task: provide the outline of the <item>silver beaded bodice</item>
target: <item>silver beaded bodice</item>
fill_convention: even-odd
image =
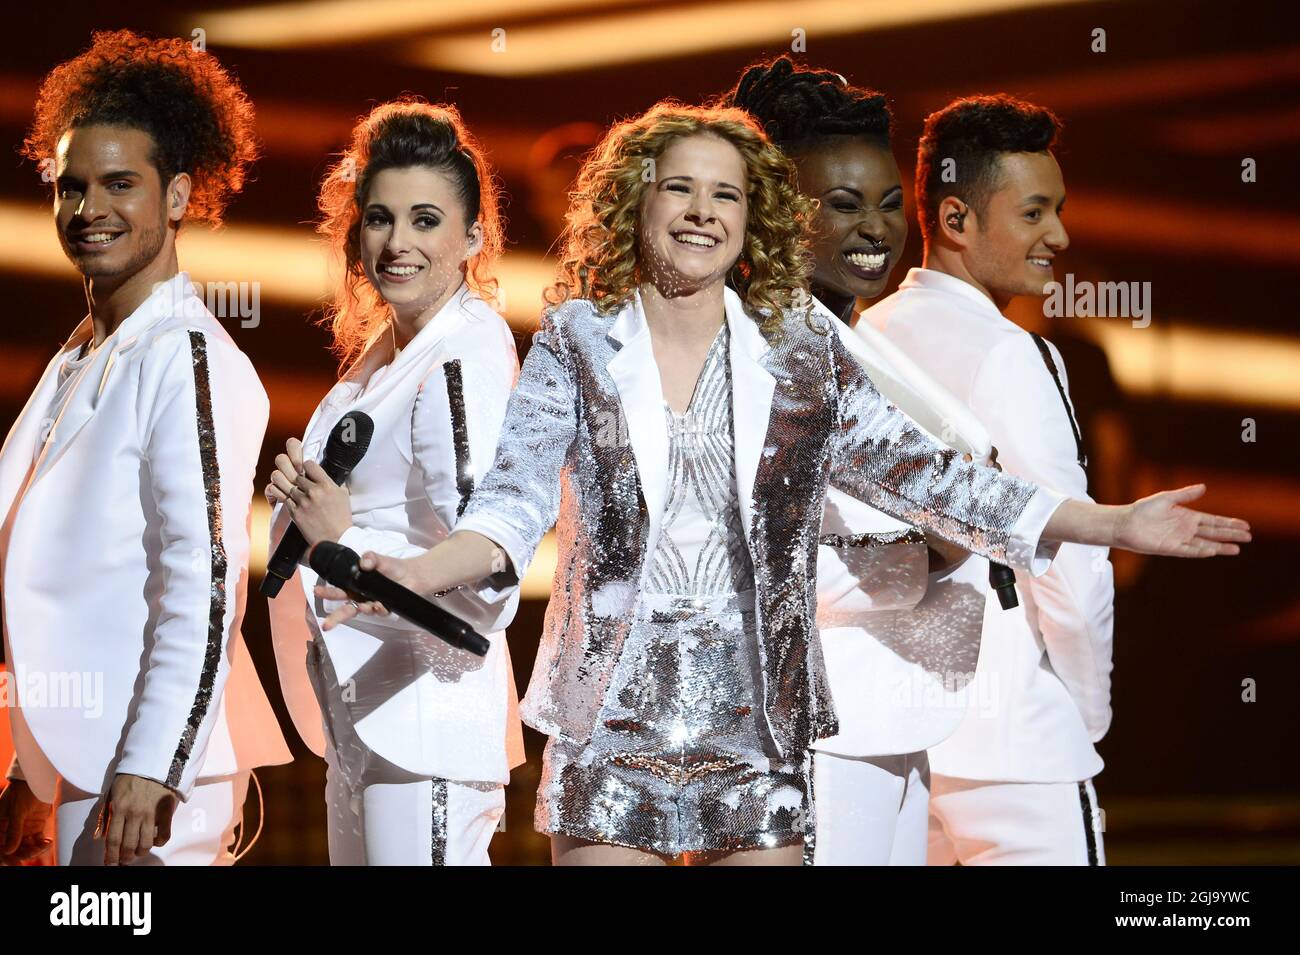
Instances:
[[[732,398],[727,328],[724,322],[707,355],[686,413],[678,415],[665,402],[664,409],[669,437],[668,488],[665,513],[644,588],[646,593],[705,597],[753,590],[753,571],[742,524],[736,482],[732,420]]]

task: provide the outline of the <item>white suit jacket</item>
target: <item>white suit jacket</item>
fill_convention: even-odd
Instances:
[[[84,792],[105,792],[115,772],[154,778],[187,798],[196,780],[291,759],[239,633],[246,600],[252,486],[269,405],[253,366],[179,273],[132,313],[95,352],[56,422],[46,421],[62,360],[94,335],[88,316],[50,363],[0,452],[0,559],[3,565],[4,635],[20,703],[12,712],[17,764],[38,797],[50,801],[59,775]],[[102,697],[93,703],[55,690],[102,679]]]
[[[415,557],[450,535],[476,483],[490,467],[519,363],[508,323],[465,284],[459,290],[394,358],[387,328],[317,408],[304,435],[304,457],[319,460],[333,426],[347,411],[365,411],[376,423],[371,445],[347,482],[355,524],[340,536],[340,542],[361,554],[368,550],[397,557]],[[319,625],[334,605],[311,594],[318,576],[303,564],[270,604],[282,690],[299,733],[313,751],[325,755],[321,710],[305,669],[309,643],[316,638],[323,643],[340,685],[353,681],[347,705],[356,734],[373,751],[410,772],[456,780],[508,782],[509,770],[524,761],[517,697],[504,631],[518,609],[518,586],[459,588],[434,601],[488,637],[492,647],[485,658],[454,648],[396,615],[360,617],[324,633]],[[271,535],[274,547],[288,522],[288,513],[277,507]],[[411,655],[417,656],[419,676],[410,683]]]
[[[928,549],[923,533],[832,486],[828,490],[817,557],[817,619],[828,678],[840,723],[840,733],[814,744],[819,751],[852,757],[913,753],[928,748],[951,734],[965,715],[979,652],[986,589],[965,563],[932,575],[928,571]],[[902,405],[931,436],[984,461],[988,450],[988,436],[945,389],[892,348],[871,326],[852,330],[814,298],[814,306],[861,362],[881,394]]]
[[[1021,607],[1003,612],[993,594],[988,595],[977,679],[984,706],[972,708],[954,734],[930,752],[933,771],[949,776],[987,780],[1046,782],[1080,781],[1096,775],[1104,765],[1093,747],[1109,726],[1113,604],[1113,578],[1106,548],[1064,544],[1046,575],[1031,578],[1017,574]],[[965,281],[931,270],[913,268],[897,291],[863,313],[863,317],[967,405],[987,428],[1005,471],[1078,499],[1087,499],[1085,473],[1078,463],[1076,446],[1065,404],[1031,337],[1001,314],[987,297]],[[1053,348],[1053,357],[1064,378],[1064,364]]]

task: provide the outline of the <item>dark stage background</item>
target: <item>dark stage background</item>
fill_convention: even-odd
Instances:
[[[669,95],[693,102],[729,87],[746,63],[806,41],[802,59],[888,93],[895,107],[897,151],[909,200],[915,147],[923,116],[959,94],[1005,90],[1055,109],[1067,123],[1059,154],[1071,199],[1063,216],[1073,244],[1060,261],[1078,280],[1151,282],[1153,310],[1149,328],[1121,319],[1044,319],[1036,302],[1022,302],[1013,316],[1060,344],[1092,449],[1095,497],[1109,503],[1198,480],[1209,483],[1206,509],[1250,519],[1256,538],[1239,558],[1196,563],[1118,557],[1113,727],[1100,748],[1108,766],[1098,781],[1110,863],[1300,863],[1300,777],[1295,758],[1300,609],[1294,548],[1300,540],[1300,335],[1296,332],[1300,230],[1294,188],[1300,133],[1300,44],[1289,3],[924,1],[822,2],[503,0],[410,3],[388,0],[208,5],[137,0],[127,7],[29,4],[7,9],[0,102],[0,277],[4,290],[0,424],[7,430],[53,352],[85,311],[80,285],[57,249],[45,185],[16,154],[42,74],[84,48],[93,29],[126,27],[158,35],[197,37],[241,78],[256,105],[266,156],[220,232],[189,228],[180,243],[181,264],[197,280],[259,283],[260,324],[226,323],[261,374],[273,404],[259,478],[334,380],[326,336],[311,320],[325,290],[324,260],[309,226],[319,179],[359,113],[407,91],[455,103],[487,147],[509,194],[509,249],[501,266],[507,313],[525,352],[552,264],[547,257],[576,160],[608,123]],[[260,770],[265,830],[242,864],[324,864],[323,764],[299,744],[279,699],[264,601],[256,592],[263,552],[251,588],[244,634],[298,756],[294,764]],[[545,864],[548,846],[530,825],[542,739],[529,731],[529,760],[510,785],[507,829],[492,845],[496,863]],[[527,684],[550,577],[542,557],[510,636],[518,683]],[[919,234],[911,208],[912,235],[894,284],[919,260]],[[1256,182],[1242,182],[1245,159],[1255,160]],[[1097,28],[1105,30],[1105,53],[1092,50]],[[256,824],[256,800],[250,797],[245,822]]]

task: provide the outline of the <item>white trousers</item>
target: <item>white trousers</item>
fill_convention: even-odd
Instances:
[[[202,781],[195,785],[188,801],[178,802],[172,819],[171,836],[163,846],[151,848],[148,856],[134,858],[132,865],[158,865],[219,866],[233,864],[234,831],[242,818],[242,809],[249,783],[249,772]],[[104,861],[104,840],[93,836],[101,805],[101,795],[84,793],[61,781],[55,799],[56,852],[59,865],[102,866]]]
[[[928,861],[930,865],[1049,865],[1105,865],[1101,813],[1092,781],[1061,783],[986,782],[934,775],[932,779]]]
[[[505,811],[504,787],[495,783],[464,783],[428,778],[412,780],[399,770],[391,777],[408,781],[376,781],[384,778],[373,762],[367,780],[354,789],[338,767],[332,746],[327,753],[327,804],[329,857],[331,866],[447,865],[452,866],[490,865],[488,846]]]
[[[332,665],[315,643],[309,655],[309,673],[322,710],[326,743],[326,801],[330,865],[343,866],[447,865],[451,866],[490,865],[488,846],[505,810],[504,786],[493,782],[459,782],[417,775],[389,761],[368,747],[354,728]]]
[[[899,755],[855,758],[815,751],[813,796],[816,825],[814,865],[926,865],[929,770],[926,752]]]

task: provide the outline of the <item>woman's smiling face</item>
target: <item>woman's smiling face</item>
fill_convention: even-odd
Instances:
[[[368,280],[399,314],[418,314],[459,287],[464,263],[482,248],[481,226],[477,222],[467,225],[465,211],[453,180],[441,171],[425,167],[389,168],[377,172],[367,187],[360,228],[361,262]]]
[[[717,135],[700,134],[678,138],[669,144],[655,162],[655,178],[646,188],[640,211],[640,257],[645,276],[666,296],[686,294],[723,281],[740,256],[743,247],[747,215],[746,170],[744,159],[735,147]]]
[[[815,282],[848,296],[873,300],[884,292],[890,273],[901,257],[908,233],[899,168],[890,149],[859,137],[844,137],[795,155],[801,192],[819,201],[813,249],[816,261]]]

